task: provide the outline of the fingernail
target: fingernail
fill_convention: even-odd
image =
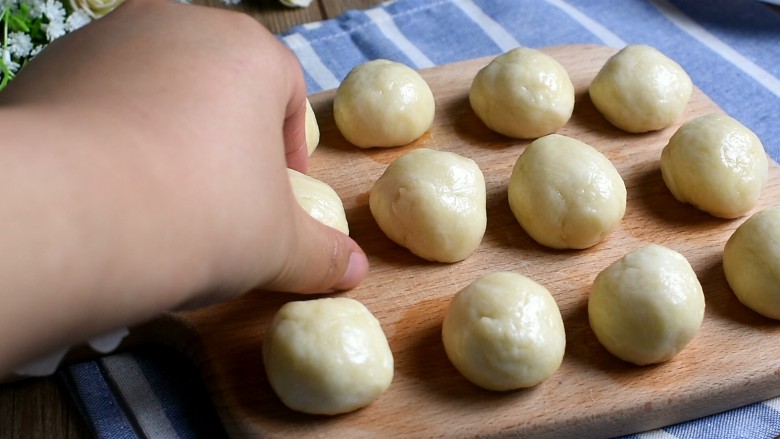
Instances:
[[[368,270],[368,261],[366,256],[363,252],[355,251],[350,254],[347,269],[339,282],[333,287],[337,290],[347,290],[355,287],[366,277]]]

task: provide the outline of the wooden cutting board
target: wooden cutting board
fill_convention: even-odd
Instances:
[[[353,237],[368,253],[371,265],[369,276],[361,286],[342,295],[362,301],[380,320],[395,357],[395,376],[391,386],[374,404],[356,412],[335,417],[313,416],[293,412],[281,404],[267,382],[261,356],[264,331],[274,312],[285,302],[312,297],[255,292],[231,302],[198,311],[166,316],[143,330],[149,340],[166,343],[188,354],[199,369],[231,437],[508,437],[562,438],[606,437],[656,428],[780,395],[780,323],[761,317],[740,304],[727,286],[721,266],[722,248],[733,230],[747,218],[720,220],[676,201],[664,185],[659,168],[660,151],[678,126],[648,134],[626,134],[614,128],[597,112],[587,96],[587,84],[614,50],[598,46],[570,46],[545,49],[566,67],[576,88],[576,104],[572,120],[558,132],[594,146],[612,160],[627,184],[628,200],[624,221],[605,242],[584,251],[554,251],[538,245],[518,226],[507,204],[507,186],[513,164],[528,142],[505,138],[488,130],[476,117],[468,103],[468,90],[474,74],[490,60],[486,57],[422,71],[436,98],[436,118],[430,131],[412,145],[393,149],[361,150],[348,144],[335,127],[332,114],[333,90],[310,96],[321,130],[321,142],[311,161],[311,175],[330,184],[342,196]],[[535,388],[501,393],[483,390],[467,382],[447,360],[440,338],[441,322],[450,298],[479,275],[500,270],[517,271],[548,287],[560,306],[566,328],[567,346],[562,366],[553,377]],[[648,243],[658,243],[679,251],[689,259],[704,288],[707,308],[701,332],[684,351],[668,363],[642,368],[618,360],[601,347],[588,325],[587,296],[596,274],[628,251]],[[384,236],[369,213],[368,196],[373,183],[393,159],[410,150],[421,146],[456,152],[477,161],[487,182],[487,231],[480,247],[468,260],[453,264],[430,263],[419,259]],[[772,162],[769,181],[758,208],[780,204],[780,169]],[[696,89],[682,120],[718,110],[717,105]],[[779,139],[762,139],[766,145]]]

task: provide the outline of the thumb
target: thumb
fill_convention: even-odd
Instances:
[[[342,232],[321,223],[310,216],[301,208],[298,208],[294,220],[295,228],[280,270],[264,287],[269,290],[302,293],[324,293],[354,288],[366,277],[368,270],[368,261],[366,255],[356,242]]]

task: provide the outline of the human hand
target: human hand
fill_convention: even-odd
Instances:
[[[158,0],[129,0],[114,12],[54,42],[28,65],[0,95],[0,111],[7,113],[3,123],[17,131],[36,130],[36,135],[0,148],[0,160],[12,171],[0,170],[0,197],[8,201],[0,217],[11,218],[23,211],[26,221],[17,220],[0,235],[5,248],[18,250],[20,257],[0,267],[1,291],[25,291],[23,297],[3,293],[0,320],[13,325],[12,315],[38,315],[40,324],[25,331],[28,342],[9,343],[28,358],[55,346],[76,342],[118,326],[131,325],[165,311],[212,304],[254,289],[308,293],[347,289],[356,286],[367,273],[367,259],[357,244],[347,236],[312,219],[296,203],[289,184],[286,166],[305,171],[307,158],[304,138],[305,90],[301,70],[293,54],[250,17],[236,13]],[[35,257],[48,255],[42,266]]]

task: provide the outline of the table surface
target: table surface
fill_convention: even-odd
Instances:
[[[0,385],[0,439],[43,437],[55,439],[62,438],[86,438],[91,434],[66,390],[54,376],[40,379],[30,379],[15,383]],[[271,31],[277,33],[299,24],[318,21],[335,17],[350,9],[364,9],[382,2],[378,0],[317,0],[306,9],[290,9],[280,5],[277,0],[245,1],[231,9],[242,11],[253,16]],[[194,0],[193,3],[219,7],[224,7],[221,0]]]

